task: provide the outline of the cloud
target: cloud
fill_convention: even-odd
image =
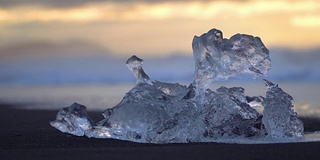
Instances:
[[[184,1],[176,1],[170,0],[162,1],[158,0],[122,1],[101,1],[97,0],[89,1],[79,0],[75,1],[49,0],[30,0],[22,1],[12,0],[6,1],[0,0],[1,4],[0,11],[0,48],[14,43],[18,43],[28,41],[67,41],[71,39],[79,39],[95,43],[120,53],[127,53],[132,52],[136,54],[146,54],[153,53],[157,51],[162,54],[168,53],[174,51],[191,51],[190,43],[194,34],[198,35],[212,28],[218,28],[224,31],[225,38],[229,37],[238,32],[259,36],[268,47],[284,45],[288,47],[311,47],[319,45],[318,21],[316,16],[308,17],[304,15],[320,15],[320,4],[315,1],[293,1],[289,0],[279,1],[250,0],[244,1],[198,1],[194,0]]]
[[[0,58],[1,56],[0,62],[4,62],[7,61],[8,63],[28,60],[33,59],[49,59],[53,57],[73,57],[90,55],[101,56],[108,56],[110,52],[104,48],[98,45],[83,41],[71,41],[59,43],[55,43],[47,41],[34,41],[32,42],[27,42],[15,44],[1,48],[0,49]]]
[[[307,14],[309,15],[304,15],[294,16],[291,20],[291,22],[293,25],[305,28],[311,28],[320,27],[320,14],[316,15],[312,14]]]
[[[29,6],[33,5],[49,7],[57,8],[76,7],[84,5],[88,3],[97,2],[102,2],[105,0],[22,0],[24,1],[18,0],[0,0],[0,3],[2,7],[9,7],[24,6],[28,5]]]
[[[42,6],[50,8],[63,8],[76,7],[83,6],[88,4],[97,3],[106,3],[104,2],[110,3],[108,2],[115,3],[125,3],[126,5],[138,3],[150,3],[169,2],[177,2],[196,1],[200,1],[198,0],[22,0],[0,0],[0,3],[2,7],[6,7],[25,6],[29,6],[33,5]],[[200,0],[203,1],[211,1],[209,0]]]
[[[21,23],[32,21],[40,21],[45,22],[50,21],[77,22],[100,21],[126,21],[130,20],[135,21],[147,20],[178,19],[187,19],[210,20],[215,17],[227,15],[235,17],[246,17],[258,14],[294,13],[301,12],[315,12],[320,10],[320,4],[315,1],[276,1],[165,1],[155,0],[133,1],[104,1],[98,0],[90,1],[80,0],[63,2],[54,0],[37,1],[33,0],[29,0],[19,3],[15,1],[7,1],[3,4],[5,5],[14,7],[15,5],[20,6],[13,9],[4,8],[0,9],[0,21]]]

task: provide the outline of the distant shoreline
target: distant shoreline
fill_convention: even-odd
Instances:
[[[75,102],[86,106],[89,111],[102,111],[108,108],[111,108],[115,106],[120,102],[127,92],[135,86],[134,82],[125,84],[101,84],[89,85],[85,84],[79,85],[64,85],[48,86],[44,85],[32,86],[0,87],[0,103],[15,104],[31,109],[37,109],[58,110],[63,107],[69,106]],[[320,85],[313,83],[285,83],[277,82],[282,89],[294,98],[295,112],[297,112],[300,117],[316,117],[320,118],[320,100],[318,96],[318,93],[320,89]],[[265,96],[266,92],[266,88],[260,81],[254,83],[228,82],[215,82],[210,87],[211,90],[215,90],[221,86],[232,87],[241,87],[245,89],[244,93],[248,96]],[[190,85],[186,83],[185,85]]]

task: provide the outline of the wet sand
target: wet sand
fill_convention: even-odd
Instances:
[[[320,142],[298,143],[276,144],[232,144],[210,143],[174,144],[166,144],[162,145],[150,144],[142,144],[124,141],[109,139],[96,139],[84,137],[78,137],[62,133],[49,125],[49,121],[54,120],[58,111],[38,110],[29,110],[15,109],[9,105],[2,104],[0,107],[0,159],[6,160],[7,159],[31,159],[35,160],[40,159],[76,159],[80,160],[85,159],[136,159],[140,160],[145,159],[159,160],[176,159],[190,159],[194,160],[203,159],[220,159],[227,160],[238,159],[254,160],[271,159],[275,160],[298,159],[320,159]],[[320,130],[320,120],[309,118],[302,118],[305,125],[305,131],[310,132]],[[97,112],[88,112],[89,116],[96,120],[102,119],[101,113]]]

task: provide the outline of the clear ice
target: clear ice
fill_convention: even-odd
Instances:
[[[266,97],[263,102],[264,109],[263,116],[262,120],[267,132],[268,132],[268,136],[275,138],[280,138],[301,137],[301,139],[304,135],[303,133],[304,129],[302,121],[297,118],[297,113],[293,109],[293,98],[289,94],[285,93],[282,89],[278,87],[278,85],[271,82],[267,80],[264,80],[265,84],[267,87],[267,92]]]
[[[55,121],[51,121],[50,124],[52,126],[63,132],[64,132],[79,136],[83,136],[84,135],[86,130],[88,130],[92,128],[93,121],[89,118],[87,114],[86,107],[82,105],[75,103],[71,105],[72,106],[62,108],[58,113]]]
[[[267,89],[266,96],[249,97],[244,94],[245,89],[240,87],[227,88],[223,86],[213,91],[208,89],[212,81],[229,78],[241,74],[251,74],[255,77],[266,74],[270,66],[269,52],[258,37],[242,34],[236,34],[229,39],[223,39],[221,30],[213,29],[199,37],[195,36],[192,44],[195,62],[194,80],[188,87],[177,83],[168,83],[156,81],[149,82],[149,77],[144,71],[142,67],[143,60],[134,55],[127,60],[126,65],[136,78],[136,84],[124,97],[118,105],[103,112],[104,119],[95,124],[88,116],[85,107],[76,103],[59,111],[55,120],[49,123],[60,131],[75,135],[99,138],[111,138],[144,143],[178,143],[201,142],[230,142],[234,143],[240,140],[287,139],[296,140],[304,138],[303,125],[293,110],[292,97],[270,81],[264,80]],[[252,100],[264,107],[263,114],[258,113],[252,106]]]
[[[196,101],[201,104],[203,103],[204,99],[204,93],[209,86],[213,80],[225,80],[231,77],[233,77],[239,74],[251,74],[255,77],[266,74],[269,68],[271,68],[270,63],[269,52],[260,39],[260,38],[244,34],[237,34],[233,36],[229,39],[223,39],[223,35],[221,31],[217,29],[212,29],[199,37],[195,36],[193,39],[192,45],[195,63],[194,81],[196,86]]]
[[[134,55],[133,56],[129,58],[126,62],[126,65],[131,72],[133,73],[136,78],[137,79],[136,84],[145,83],[147,83],[148,82],[150,78],[149,77],[144,71],[142,67],[143,61],[143,60]]]

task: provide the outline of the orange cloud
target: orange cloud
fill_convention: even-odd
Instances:
[[[193,36],[198,35],[214,27],[219,28],[224,31],[225,38],[227,38],[238,32],[260,36],[267,46],[310,47],[318,46],[320,42],[320,34],[318,31],[320,28],[320,3],[316,0],[301,1],[295,0],[286,0],[282,1],[274,0],[250,0],[246,1],[189,1],[185,2],[177,1],[171,1],[148,3],[142,1],[128,4],[114,1],[112,2],[90,3],[80,6],[56,8],[52,7],[47,8],[42,6],[23,6],[7,8],[0,7],[0,36],[7,37],[5,42],[0,40],[0,46],[6,43],[15,43],[23,38],[29,41],[30,39],[54,41],[67,41],[70,39],[80,39],[94,43],[101,44],[107,48],[118,52],[127,53],[128,51],[148,54],[152,52],[159,52],[168,53],[174,51],[180,51],[191,52],[190,44]],[[19,27],[15,28],[10,27],[11,23],[24,29],[25,23],[36,22],[37,25],[28,28],[28,32],[19,30]]]
[[[309,15],[294,16],[291,20],[292,24],[296,26],[308,28],[320,27],[320,14],[316,15],[308,14]]]
[[[127,5],[124,3],[109,2],[105,3],[95,3],[80,7],[74,8],[51,8],[35,7],[31,6],[6,9],[1,9],[0,12],[1,13],[0,20],[8,22],[15,22],[44,21],[73,21],[77,22],[98,21],[112,21],[119,20],[117,21],[136,20],[151,20],[174,19],[181,18],[205,20],[209,20],[215,17],[222,16],[226,14],[230,14],[235,17],[239,16],[246,17],[258,14],[281,13],[288,13],[292,14],[304,12],[319,12],[320,8],[320,4],[316,1],[247,1],[243,2],[231,1],[225,1],[203,2],[196,1],[180,2],[146,3],[136,3],[131,5]]]

